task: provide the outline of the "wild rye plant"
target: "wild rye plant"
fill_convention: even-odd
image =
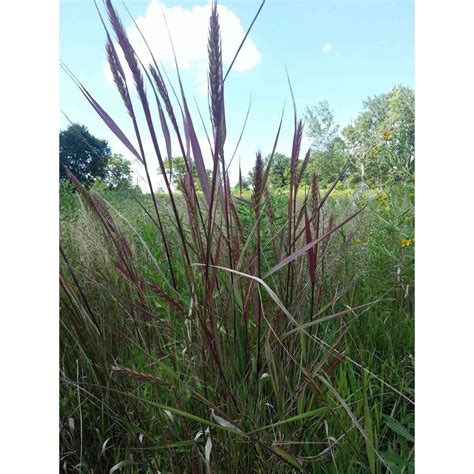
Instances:
[[[325,287],[325,274],[347,245],[333,238],[360,210],[337,223],[325,210],[325,204],[336,183],[322,196],[315,173],[309,190],[301,186],[310,153],[301,154],[303,123],[294,112],[294,133],[291,153],[290,186],[283,225],[276,221],[267,179],[283,122],[280,118],[273,147],[267,165],[257,151],[253,176],[251,201],[232,195],[225,152],[226,124],[221,38],[216,2],[212,4],[208,40],[212,172],[209,180],[176,61],[177,85],[174,89],[149,49],[152,62],[148,67],[139,59],[110,0],[104,1],[110,27],[101,16],[106,35],[106,51],[114,81],[133,126],[134,136],[129,138],[72,73],[68,72],[92,107],[137,160],[143,165],[150,193],[152,209],[140,203],[158,238],[158,248],[150,248],[141,237],[139,245],[155,269],[154,277],[140,265],[135,246],[128,241],[107,203],[97,194],[87,191],[70,172],[69,177],[100,225],[103,254],[91,277],[75,268],[65,249],[61,246],[61,387],[62,409],[61,450],[63,467],[84,472],[111,472],[127,466],[127,472],[235,472],[245,467],[251,472],[282,472],[317,470],[318,463],[334,450],[351,428],[359,431],[373,463],[379,456],[368,433],[331,383],[332,372],[348,358],[339,346],[349,328],[343,317],[354,309],[333,310],[345,290],[336,293]],[[171,159],[171,133],[176,137],[187,171],[180,186],[182,197],[174,191],[165,168],[165,159]],[[163,177],[167,198],[157,199],[150,175],[157,161]],[[340,437],[332,442],[327,433],[327,416],[331,416]],[[252,226],[241,224],[241,208],[252,214]],[[153,154],[145,153],[144,138],[152,138]],[[132,99],[133,88],[139,96],[138,106]],[[122,64],[116,43],[126,60]],[[198,192],[194,168],[202,191]],[[158,129],[164,138],[164,145],[158,138]],[[138,126],[143,115],[146,127]],[[129,68],[133,82],[124,71]],[[331,323],[331,331],[321,330]]]

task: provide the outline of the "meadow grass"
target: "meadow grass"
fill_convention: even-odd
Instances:
[[[327,190],[320,189],[315,169],[310,187],[302,183],[310,155],[300,153],[303,124],[295,113],[289,189],[282,192],[268,188],[268,178],[282,123],[276,125],[275,145],[266,166],[257,152],[250,195],[240,196],[231,190],[225,151],[226,128],[223,72],[217,7],[213,3],[209,29],[209,82],[212,170],[209,180],[179,75],[174,104],[157,63],[145,68],[133,49],[111,2],[105,1],[107,17],[127,65],[122,63],[106,26],[108,60],[121,99],[134,126],[135,136],[129,139],[79,81],[70,73],[93,108],[143,166],[147,176],[157,159],[165,181],[165,193],[158,196],[148,178],[150,194],[87,190],[69,173],[75,192],[64,187],[61,197],[61,363],[61,467],[67,472],[240,472],[412,472],[414,455],[413,328],[413,183],[400,184],[381,190],[336,190],[336,182]],[[170,133],[176,134],[188,171],[177,192],[169,183],[164,164]],[[153,141],[154,156],[146,156],[142,145],[145,134]],[[185,126],[180,130],[175,109],[182,110]],[[138,127],[138,111],[143,115],[145,127]],[[132,87],[138,92],[138,102],[130,97]],[[158,126],[164,138],[161,147],[157,135]],[[123,73],[128,66],[134,80]]]
[[[184,386],[192,381],[182,333],[170,328],[166,357],[148,354],[135,338],[124,334],[124,326],[133,324],[128,306],[132,304],[123,278],[110,257],[110,246],[94,216],[77,193],[66,192],[61,195],[61,242],[88,301],[96,314],[107,315],[109,330],[106,347],[113,361],[93,369],[92,355],[97,350],[80,352],[82,345],[76,338],[66,313],[62,315],[61,441],[63,461],[70,467],[81,463],[83,472],[103,472],[124,461],[138,462],[140,466],[127,466],[127,472],[192,472],[206,468],[205,454],[206,434],[194,438],[214,421],[211,414],[183,387],[170,398],[167,376],[173,381],[176,373]],[[331,383],[373,440],[374,446],[394,472],[411,472],[413,468],[414,405],[388,386],[395,388],[409,399],[414,399],[413,246],[402,247],[402,241],[413,237],[413,211],[412,186],[403,185],[381,192],[366,191],[360,200],[369,202],[362,221],[337,232],[333,244],[336,249],[357,228],[357,233],[326,274],[327,300],[334,300],[339,293],[346,292],[322,314],[329,315],[379,300],[376,304],[346,314],[343,326],[351,324],[337,348],[359,365],[345,359],[331,372]],[[299,380],[294,387],[296,398],[286,411],[262,413],[257,425],[252,407],[245,426],[246,431],[267,426],[260,434],[300,458],[304,472],[384,472],[383,464],[371,456],[371,450],[338,399],[323,390],[320,400],[311,402],[314,394]],[[133,248],[137,265],[149,281],[165,287],[166,273],[165,256],[154,225],[140,206],[125,192],[103,191],[102,196]],[[259,463],[260,453],[231,430],[211,426],[209,436],[212,441],[212,471],[233,472],[242,466],[265,472],[287,472],[280,459],[267,459],[262,467]],[[274,404],[269,367],[265,363],[258,381],[239,378],[238,397],[248,403],[249,390],[255,391],[254,402],[263,397],[259,407]],[[157,320],[151,324],[155,338],[160,320],[166,327],[176,316],[162,296],[152,291],[147,296],[150,311]],[[353,195],[346,191],[332,195],[327,203],[336,219],[353,205]],[[341,323],[329,320],[321,324],[318,335],[329,344],[341,329]],[[205,419],[200,422],[160,409],[155,403],[174,409],[186,409],[187,416],[199,414]],[[247,205],[238,205],[243,225],[249,233],[253,220]],[[326,409],[310,417],[273,427],[269,425],[322,408]],[[284,213],[285,193],[274,192],[275,214]],[[105,387],[98,381],[92,385],[88,371],[103,371]],[[153,206],[149,196],[142,194],[141,199],[151,213]],[[187,311],[186,298],[181,293],[181,307]],[[315,346],[312,358],[324,357]],[[277,369],[274,376],[285,377],[284,369]],[[142,375],[126,372],[125,368],[141,371]],[[80,321],[77,330],[85,330],[85,321]],[[112,366],[123,367],[123,371],[113,370]]]

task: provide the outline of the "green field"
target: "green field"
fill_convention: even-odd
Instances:
[[[277,263],[279,232],[288,228],[288,192],[270,190],[259,209],[259,245],[252,194],[234,200],[241,230],[235,231],[234,251],[228,256],[226,240],[213,233],[209,284],[202,267],[186,264],[168,196],[159,195],[157,199],[177,286],[173,285],[165,250],[155,221],[151,196],[131,191],[100,191],[103,200],[89,202],[68,187],[61,188],[61,330],[61,466],[67,470],[79,465],[80,472],[109,472],[115,465],[129,472],[276,472],[388,472],[414,472],[414,187],[412,182],[363,191],[351,188],[334,190],[326,202],[320,220],[327,231],[360,208],[361,213],[319,243],[313,291],[307,251],[267,277],[265,273]],[[201,262],[206,250],[199,247],[207,225],[192,223],[185,196],[174,194],[192,264]],[[304,246],[305,220],[297,210],[309,204],[311,189],[299,189],[293,217],[293,233],[304,232],[294,248]],[[225,228],[220,211],[216,213],[216,227]],[[265,286],[248,276],[261,276],[273,294]],[[283,240],[283,256],[291,253]],[[216,266],[236,269],[233,274]]]

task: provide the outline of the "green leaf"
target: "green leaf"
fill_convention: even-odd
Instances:
[[[415,441],[413,435],[401,424],[396,420],[391,417],[385,415],[386,421],[387,426],[393,431],[407,440],[413,442]]]
[[[380,454],[385,461],[389,464],[398,469],[402,469],[407,463],[407,461],[403,459],[403,458],[395,453],[388,451],[386,452],[380,452]]]
[[[303,419],[319,415],[325,413],[328,409],[325,407],[321,407],[298,415],[287,418],[266,426],[260,428],[252,432],[253,433],[267,429],[272,428],[283,425],[289,423],[302,420]]]
[[[366,442],[366,447],[370,470],[371,474],[375,474],[375,456],[374,447],[375,441],[374,437],[373,430],[372,420],[368,403],[367,388],[367,376],[366,372],[362,369],[362,380],[363,394],[364,416],[364,427],[367,434],[372,443]]]

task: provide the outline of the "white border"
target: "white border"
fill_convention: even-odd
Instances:
[[[472,150],[474,98],[474,63],[473,2],[468,0],[416,0],[416,87],[416,383],[416,473],[458,473],[473,472],[473,377],[472,350],[474,346],[473,305],[473,226],[474,158]]]
[[[474,426],[472,382],[473,313],[472,292],[473,253],[472,208],[474,188],[473,155],[471,139],[473,135],[473,6],[470,0],[416,0],[416,135],[417,157],[416,186],[416,443],[416,467],[418,473],[469,472],[472,468],[472,430]],[[55,472],[58,468],[58,208],[57,189],[58,79],[58,2],[21,1],[2,4],[2,72],[1,76],[2,106],[2,170],[0,191],[2,207],[1,277],[0,358],[2,364],[1,419],[2,472]]]
[[[0,188],[1,210],[1,242],[0,247],[1,277],[0,344],[1,378],[0,403],[2,472],[20,473],[25,472],[49,473],[58,471],[59,434],[58,329],[58,141],[58,36],[59,30],[58,1],[23,1],[8,1],[2,4],[2,26],[0,30],[2,50],[1,95],[1,181]]]

